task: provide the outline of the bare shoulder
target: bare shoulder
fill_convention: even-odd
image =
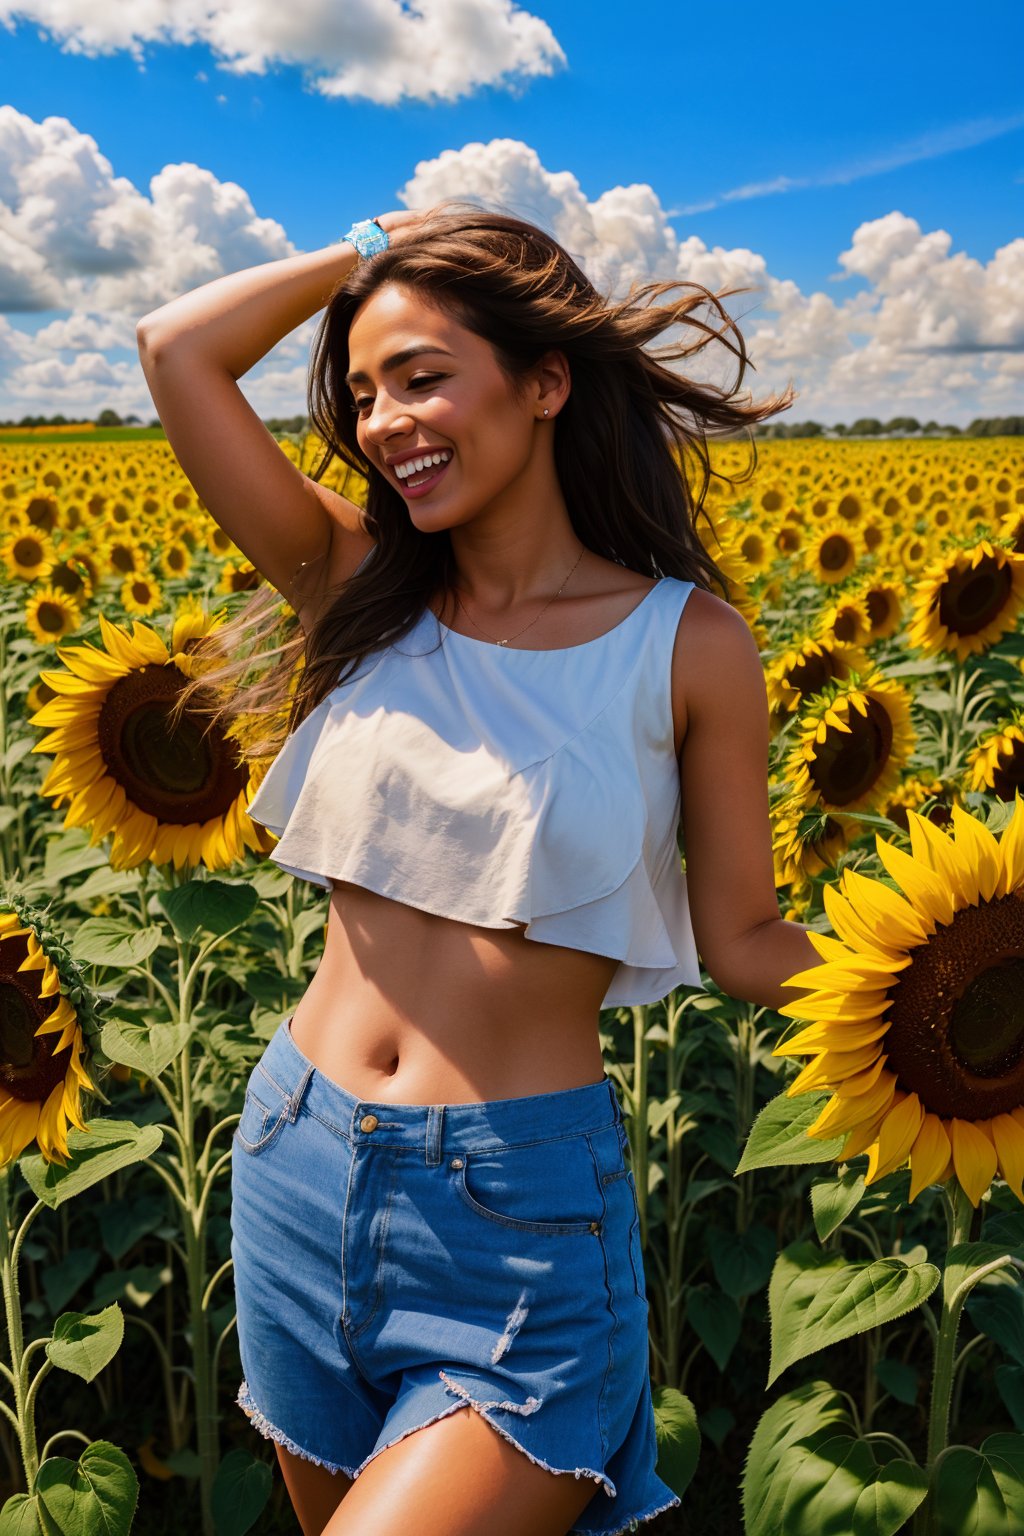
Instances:
[[[678,624],[672,658],[672,693],[676,757],[680,756],[692,720],[731,700],[741,705],[739,694],[761,696],[764,690],[763,668],[756,640],[741,613],[718,595],[696,586],[687,599]]]

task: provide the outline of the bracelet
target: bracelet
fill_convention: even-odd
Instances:
[[[385,251],[389,245],[388,233],[374,219],[357,221],[342,238],[351,242],[361,257],[365,259]]]

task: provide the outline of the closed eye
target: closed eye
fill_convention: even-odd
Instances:
[[[445,376],[436,374],[422,376],[410,381],[410,388],[416,388],[425,386],[435,383]],[[363,406],[372,403],[371,397],[356,397],[350,404],[351,411],[361,413]]]

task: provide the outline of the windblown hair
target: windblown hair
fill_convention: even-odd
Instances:
[[[412,525],[404,499],[360,449],[345,377],[349,364],[348,333],[359,306],[386,284],[403,285],[489,343],[515,401],[523,398],[528,374],[550,349],[562,350],[569,366],[572,389],[554,423],[554,463],[573,529],[586,548],[639,574],[689,579],[708,591],[714,581],[728,602],[728,583],[695,530],[712,475],[735,482],[711,467],[707,438],[747,433],[753,456],[744,480],[752,475],[758,454],[750,427],[793,404],[793,389],[754,405],[748,392],[736,398],[748,361],[742,333],[719,301],[747,288],[726,289],[716,296],[700,284],[669,281],[634,285],[621,303],[605,299],[559,242],[527,220],[449,199],[433,208],[413,235],[357,266],[333,289],[314,340],[308,386],[308,418],[324,450],[310,477],[319,481],[336,458],[366,484],[364,524],[377,546],[361,570],[331,589],[320,580],[316,613],[308,637],[271,585],[263,583],[238,612],[194,645],[195,670],[175,705],[229,727],[240,716],[268,728],[258,740],[251,724],[238,734],[247,758],[266,757],[369,653],[398,641],[422,615],[432,593],[449,592],[455,572],[448,530],[425,534]],[[732,390],[695,381],[664,362],[694,356],[716,338],[740,360]],[[648,352],[645,345],[674,323],[696,331],[696,339]],[[724,321],[719,330],[693,313],[708,303]],[[292,596],[316,572],[326,555],[298,574]],[[255,664],[279,658],[248,685],[243,682]],[[651,302],[680,287],[695,290],[660,304]]]

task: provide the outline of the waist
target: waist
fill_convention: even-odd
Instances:
[[[570,1089],[595,1083],[604,1073],[598,1030],[601,1002],[617,963],[614,959],[526,939],[516,930],[485,930],[415,910],[366,890],[342,885],[332,895],[326,947],[319,966],[290,1020],[293,1039],[324,1074],[358,1095],[412,1103],[471,1102]]]

